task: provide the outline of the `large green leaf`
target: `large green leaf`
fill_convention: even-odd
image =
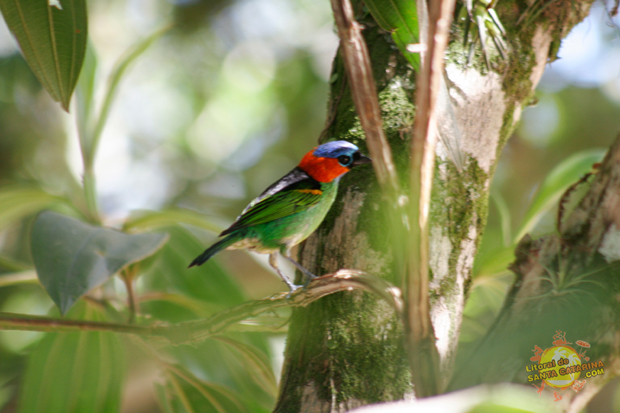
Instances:
[[[544,213],[552,209],[569,186],[577,181],[585,174],[591,171],[594,164],[601,161],[605,155],[605,151],[601,149],[597,149],[580,152],[568,158],[555,167],[546,177],[525,216],[520,229],[513,240],[516,244],[524,235],[532,230]]]
[[[126,369],[124,350],[117,335],[113,333],[93,332],[79,332],[75,333],[48,333],[37,345],[29,357],[19,403],[19,413],[40,413],[117,412],[120,407],[121,391]],[[70,312],[69,317],[97,321],[107,321],[100,307],[92,303],[82,302]]]
[[[143,277],[145,289],[160,292],[177,293],[207,303],[214,309],[222,309],[242,303],[245,299],[244,294],[234,278],[217,263],[217,259],[210,260],[201,266],[188,269],[187,265],[209,245],[200,242],[186,230],[179,226],[166,228],[170,236],[170,240],[162,249],[155,262],[146,272]],[[197,318],[195,314],[183,313],[173,310],[170,306],[161,303],[144,303],[153,316],[171,322]]]
[[[124,266],[141,260],[153,254],[163,245],[167,238],[167,234],[151,233],[129,235],[110,229],[92,226],[72,218],[52,212],[46,211],[39,215],[33,227],[31,245],[34,263],[40,281],[52,299],[56,303],[63,314],[84,294],[91,289],[100,285]]]
[[[55,1],[41,0],[0,0],[0,9],[9,28],[17,39],[25,59],[39,80],[54,100],[59,101],[65,110],[68,110],[70,99],[79,76],[85,54],[87,35],[87,16],[85,0],[59,0]]]
[[[182,209],[170,209],[161,211],[151,211],[147,210],[132,212],[131,216],[124,222],[123,230],[130,232],[138,232],[154,230],[179,224],[187,224],[213,232],[217,234],[221,233],[226,227],[212,222],[206,219],[204,215],[190,210]]]
[[[416,4],[416,1],[410,0],[363,0],[374,18],[383,29],[391,32],[395,43],[401,52],[416,71],[420,69],[420,54],[411,52],[407,49],[407,45],[419,43],[419,29]]]

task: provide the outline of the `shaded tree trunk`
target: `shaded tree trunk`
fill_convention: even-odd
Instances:
[[[460,325],[475,256],[486,221],[490,184],[500,154],[541,76],[549,57],[562,37],[588,13],[591,2],[565,2],[549,8],[527,27],[515,25],[528,4],[518,1],[502,1],[496,8],[507,31],[509,50],[506,60],[491,55],[491,70],[487,72],[482,55],[477,52],[470,66],[466,67],[467,51],[463,44],[463,32],[457,20],[453,23],[451,40],[446,57],[446,81],[463,140],[461,144],[466,160],[463,170],[458,171],[442,145],[438,145],[431,209],[430,251],[431,255],[431,312],[441,363],[443,386],[447,386],[452,373]],[[362,405],[413,397],[408,361],[405,354],[401,321],[387,304],[370,294],[356,291],[333,294],[293,313],[288,338],[277,412],[340,412]],[[357,168],[342,179],[337,201],[322,226],[300,248],[299,255],[303,265],[317,275],[343,268],[354,268],[385,278],[397,285],[401,283],[392,246],[397,240],[386,216],[387,207],[370,168]],[[391,36],[380,28],[359,2],[354,4],[370,51],[386,134],[392,149],[403,188],[407,188],[409,144],[415,112],[415,74],[392,42]],[[365,138],[352,101],[341,58],[338,54],[334,62],[327,127],[320,141],[343,139],[356,143],[366,153]]]

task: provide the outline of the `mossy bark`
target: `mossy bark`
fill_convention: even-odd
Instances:
[[[446,60],[447,84],[463,139],[461,146],[467,159],[463,169],[458,171],[442,146],[438,145],[431,209],[430,249],[431,255],[431,311],[441,362],[442,377],[445,386],[451,375],[460,325],[475,255],[486,221],[490,183],[500,153],[541,76],[553,43],[585,16],[590,3],[567,2],[566,9],[547,10],[529,27],[517,27],[516,22],[527,6],[524,1],[499,2],[498,11],[507,31],[510,50],[506,61],[491,55],[491,71],[486,71],[481,54],[475,56],[470,68],[466,68],[467,52],[462,45],[462,31],[455,21]],[[408,363],[404,348],[401,323],[388,305],[370,294],[359,292],[345,292],[326,297],[306,308],[294,310],[290,325],[279,397],[275,412],[340,412],[362,405],[413,397]],[[324,223],[299,249],[301,263],[316,275],[353,267],[384,278],[400,286],[400,280],[391,245],[399,241],[391,235],[398,232],[389,227],[388,210],[370,167],[356,168],[342,179],[337,200]],[[414,118],[415,75],[392,42],[390,34],[380,29],[368,13],[361,12],[357,19],[365,27],[364,36],[369,47],[386,134],[392,149],[403,189],[408,187],[409,142]],[[365,137],[354,108],[341,58],[337,56],[334,61],[328,122],[321,141],[343,139],[356,143],[366,154]]]

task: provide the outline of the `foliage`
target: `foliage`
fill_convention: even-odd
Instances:
[[[40,212],[32,225],[30,239],[32,258],[38,279],[66,319],[109,323],[136,318],[137,301],[141,302],[144,313],[162,323],[192,320],[244,301],[244,294],[223,268],[213,261],[187,275],[179,273],[203,247],[182,223],[216,232],[220,225],[205,220],[204,216],[181,209],[136,212],[121,223],[122,231],[102,225],[107,220],[100,213],[94,169],[99,143],[122,78],[133,62],[170,28],[165,27],[139,41],[120,57],[110,75],[101,99],[97,98],[99,62],[91,44],[86,51],[87,21],[85,0],[71,2],[3,1],[0,6],[7,23],[18,41],[25,59],[49,94],[67,110],[76,85],[76,121],[84,171],[81,194],[55,195],[42,186],[11,185],[0,188],[0,227],[10,227]],[[159,385],[159,398],[165,411],[261,412],[273,403],[276,382],[265,337],[254,333],[230,333],[198,346],[180,346],[173,349],[160,350],[137,338],[126,340],[114,332],[84,332],[70,333],[52,332],[34,340],[28,356],[26,369],[17,402],[18,410],[24,412],[47,411],[51,412],[118,411],[128,367],[127,353],[139,351],[157,365],[164,379]],[[4,285],[18,285],[32,280],[23,270],[31,267],[4,257],[1,266],[17,272],[3,274]],[[127,287],[129,305],[122,305],[115,293],[114,275],[119,275]],[[140,296],[134,296],[134,283],[143,275],[146,279]],[[140,315],[138,323],[153,323]],[[58,317],[58,310],[50,309],[48,314]]]
[[[65,110],[69,110],[69,104],[80,73],[86,49],[87,29],[86,0],[73,0],[62,2],[48,2],[36,0],[3,0],[0,4],[0,9],[10,29],[17,39],[24,57],[35,74],[54,100],[59,101]]]
[[[250,291],[258,298],[278,288],[258,265],[250,262],[252,277],[236,278],[230,270],[244,264],[245,256],[232,265],[216,260],[186,272],[185,267],[224,226],[222,216],[232,217],[249,195],[255,194],[288,169],[321,130],[326,84],[314,70],[310,51],[301,47],[286,52],[296,57],[276,64],[257,53],[252,59],[258,70],[232,66],[237,55],[228,53],[219,78],[178,72],[166,80],[187,97],[182,105],[178,99],[160,111],[166,119],[186,117],[177,129],[164,131],[173,138],[164,142],[138,131],[133,131],[135,158],[148,158],[148,148],[165,147],[165,173],[146,178],[143,185],[167,188],[157,210],[134,209],[128,214],[114,214],[113,196],[104,196],[95,164],[110,136],[104,133],[117,105],[141,105],[123,92],[123,82],[138,82],[154,62],[147,57],[153,46],[168,42],[167,54],[156,64],[179,66],[177,55],[190,49],[182,66],[220,66],[211,55],[204,56],[174,38],[180,35],[166,23],[144,35],[117,60],[105,82],[99,78],[109,62],[97,53],[106,48],[89,41],[85,0],[55,1],[0,0],[0,8],[31,70],[50,96],[66,110],[73,109],[77,132],[72,145],[79,145],[83,170],[81,180],[73,178],[64,159],[66,140],[57,120],[39,124],[38,155],[7,150],[6,128],[17,130],[15,141],[32,139],[29,127],[45,118],[34,103],[9,102],[8,86],[0,85],[1,128],[0,161],[4,152],[32,161],[15,166],[16,173],[1,179],[12,184],[0,187],[0,230],[4,230],[0,260],[0,305],[3,311],[61,317],[54,302],[66,319],[118,323],[134,318],[136,325],[165,325],[204,318],[245,301]],[[280,337],[271,332],[286,329],[284,318],[275,314],[234,326],[235,330],[198,344],[162,347],[159,343],[109,332],[42,333],[26,336],[16,332],[3,332],[0,350],[0,404],[15,404],[18,411],[119,411],[124,387],[142,369],[155,372],[154,387],[161,411],[268,412],[275,401],[276,377],[273,345]],[[497,211],[492,210],[492,220],[499,215],[504,233],[489,235],[504,240],[501,249],[486,248],[478,258],[474,286],[461,339],[469,343],[481,336],[500,306],[510,279],[505,270],[517,240],[545,219],[562,192],[600,158],[600,152],[581,152],[551,170],[536,171],[546,177],[521,221],[516,202],[497,193]],[[419,66],[419,56],[406,48],[418,42],[416,14],[401,1],[366,1],[367,7],[413,67]],[[7,58],[0,67],[0,78],[14,77],[15,96],[37,88],[30,79],[16,79],[23,75],[23,67]],[[201,4],[174,8],[177,19],[195,18],[217,11],[217,2],[195,2]],[[479,37],[482,42],[484,27],[492,32],[491,20],[477,4]],[[217,48],[230,39],[202,33],[202,41]],[[250,101],[240,87],[244,82],[261,101]],[[197,141],[196,130],[215,136],[206,144]],[[160,128],[157,116],[148,115],[146,123],[153,129]],[[204,182],[219,189],[204,196]],[[513,238],[510,230],[516,220],[523,222]],[[287,143],[276,143],[277,137],[288,133]],[[136,110],[131,121],[142,122]],[[41,284],[34,283],[33,267]],[[302,6],[313,12],[311,1]],[[255,165],[261,155],[265,166]],[[31,13],[18,13],[22,5]],[[131,175],[122,179],[135,184]]]

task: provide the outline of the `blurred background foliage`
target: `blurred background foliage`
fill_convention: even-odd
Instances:
[[[136,286],[143,312],[156,320],[175,322],[199,318],[251,298],[262,298],[285,287],[266,265],[266,257],[236,251],[223,253],[199,269],[186,270],[188,263],[226,227],[252,198],[296,165],[301,156],[316,143],[325,122],[331,64],[337,45],[329,2],[310,0],[112,0],[89,2],[89,53],[96,63],[96,104],[100,102],[107,78],[118,58],[132,45],[168,24],[173,26],[133,63],[122,80],[101,140],[96,160],[97,193],[104,225],[112,227],[164,227],[171,236],[166,246],[144,265]],[[497,313],[513,277],[506,269],[524,226],[535,237],[555,229],[554,201],[568,184],[584,173],[620,133],[620,19],[609,15],[601,1],[596,3],[589,17],[572,31],[559,50],[559,59],[549,64],[536,94],[538,104],[524,110],[522,123],[503,151],[495,177],[488,226],[483,239],[462,330],[463,355],[483,335]],[[286,325],[284,314],[239,327],[239,331],[195,347],[181,346],[167,350],[166,357],[149,354],[139,340],[102,334],[100,348],[87,332],[68,335],[0,331],[0,405],[4,411],[45,411],[45,407],[25,403],[50,385],[70,387],[69,372],[56,366],[60,362],[44,356],[63,341],[65,347],[99,353],[103,364],[95,367],[88,358],[72,358],[72,371],[92,371],[83,385],[97,388],[96,373],[118,387],[110,390],[124,412],[182,411],[197,402],[208,411],[270,411],[275,401],[276,380],[280,372]],[[74,115],[66,113],[47,95],[23,60],[5,26],[0,27],[0,190],[38,188],[79,205],[84,203],[80,181],[82,168]],[[57,315],[52,302],[35,280],[28,241],[36,207],[21,220],[0,220],[0,311],[37,315]],[[122,319],[125,290],[121,281],[111,280],[98,294],[112,298],[109,309],[87,299],[70,311],[69,317],[103,320]],[[202,213],[199,225],[142,220],[151,211],[180,209]],[[11,200],[0,197],[0,211],[9,208]],[[611,407],[614,392],[605,393]]]

